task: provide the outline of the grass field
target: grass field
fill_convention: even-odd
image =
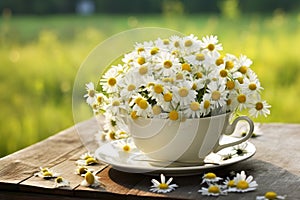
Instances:
[[[161,27],[173,29],[186,34],[192,33],[200,37],[209,34],[217,34],[226,52],[248,55],[254,62],[252,68],[256,71],[264,87],[263,96],[272,106],[271,115],[267,118],[261,118],[254,120],[260,122],[273,122],[300,123],[300,109],[298,105],[300,94],[300,58],[299,54],[300,34],[300,15],[278,13],[271,16],[261,16],[257,15],[243,16],[235,20],[227,19],[212,15],[166,16],[154,15],[144,16],[120,16],[116,15],[78,16],[60,16],[38,17],[30,16],[24,17],[6,16],[0,17],[0,90],[2,94],[0,98],[1,109],[0,116],[0,157],[43,139],[63,129],[73,125],[72,105],[72,91],[74,79],[81,64],[94,47],[102,41],[119,32],[138,27]]]

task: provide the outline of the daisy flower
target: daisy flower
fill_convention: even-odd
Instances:
[[[118,70],[116,68],[112,67],[102,76],[102,78],[100,80],[100,84],[102,87],[103,91],[107,92],[108,93],[114,93],[118,91],[117,77],[119,74]]]
[[[157,59],[157,63],[154,67],[154,70],[156,70],[158,74],[166,77],[170,77],[175,76],[176,72],[180,70],[181,69],[181,65],[178,58],[167,52],[162,52],[158,58]]]
[[[200,40],[200,45],[204,52],[210,54],[212,57],[217,58],[220,56],[219,51],[223,50],[222,44],[219,44],[218,41],[217,36],[215,36],[209,35],[211,36],[207,36],[203,37],[201,41]]]
[[[224,180],[223,185],[227,188],[229,188],[236,187],[234,179],[230,179],[228,176],[225,181]]]
[[[262,115],[266,117],[266,116],[270,114],[270,110],[268,110],[272,107],[265,101],[257,100],[259,101],[252,101],[249,105],[249,109],[250,107],[249,112],[250,116],[257,117],[260,115]]]
[[[95,158],[93,154],[90,154],[89,152],[87,153],[86,153],[80,156],[80,159],[76,161],[76,164],[79,166],[84,166],[93,165],[98,163],[97,159]]]
[[[152,116],[152,112],[151,105],[149,105],[148,101],[144,98],[140,98],[142,99],[138,99],[138,100],[134,106],[133,106],[132,110],[135,111],[137,116],[144,117]]]
[[[248,71],[249,73],[249,68],[252,64],[252,62],[248,57],[244,55],[240,55],[240,56],[237,61],[238,69],[239,72],[243,74],[247,74]]]
[[[200,118],[201,114],[200,109],[200,104],[198,102],[194,101],[195,102],[191,102],[186,110],[184,110],[185,117],[186,115],[189,118]]]
[[[93,83],[91,82],[87,84],[86,85],[87,94],[84,95],[85,99],[86,97],[86,101],[89,105],[93,105],[96,101],[97,99],[96,95],[97,91],[96,91]]]
[[[245,142],[241,144],[233,147],[233,151],[234,150],[236,155],[241,156],[242,156],[248,153],[248,151],[246,149],[248,145],[248,144],[249,143]]]
[[[266,192],[264,196],[258,196],[257,195],[256,200],[282,200],[286,198],[286,195],[280,196],[282,195],[278,195],[276,192],[270,191],[268,192]]]
[[[46,168],[40,167],[40,171],[39,172],[34,174],[36,176],[46,179],[52,179],[57,177],[61,174],[59,174],[53,171],[48,168]]]
[[[219,108],[225,106],[226,104],[227,97],[228,91],[225,90],[226,86],[225,87],[224,81],[220,80],[218,81],[214,81],[208,84],[208,95],[209,93],[211,97],[211,101],[212,103],[214,108]]]
[[[205,174],[204,174],[202,178],[203,180],[201,184],[206,183],[208,184],[215,183],[223,179],[224,178],[217,177],[215,173],[209,172]]]
[[[200,111],[204,117],[205,116],[208,115],[211,111],[212,107],[211,96],[210,94],[204,94],[203,99],[200,104]]]
[[[214,184],[210,184],[208,188],[202,187],[201,190],[199,190],[197,191],[203,195],[210,196],[214,196],[225,195],[228,193],[224,190],[222,190],[221,186]]]
[[[196,99],[197,92],[194,90],[192,88],[193,83],[190,81],[186,81],[182,82],[179,82],[179,84],[173,88],[174,92],[173,93],[175,102],[180,104],[181,106],[185,106],[194,101],[195,97]]]
[[[100,179],[97,175],[96,177],[96,173],[93,173],[89,171],[85,174],[84,179],[81,183],[80,185],[82,186],[95,188],[99,186],[100,186],[100,182],[99,179]]]
[[[200,49],[200,42],[197,37],[192,34],[188,36],[182,38],[183,51],[184,55],[182,55],[182,56],[190,54],[195,52]]]
[[[152,179],[151,181],[153,185],[151,186],[150,190],[151,192],[162,193],[167,193],[172,191],[175,190],[176,186],[177,187],[179,186],[175,184],[171,184],[171,183],[173,179],[172,177],[167,180],[169,181],[165,182],[165,177],[162,173],[160,176],[161,182],[157,181],[156,179]]]
[[[235,176],[234,181],[235,187],[231,187],[226,191],[231,192],[242,192],[242,193],[251,191],[256,190],[256,189],[258,185],[256,182],[257,181],[253,181],[253,177],[251,176],[246,177],[245,173],[243,170],[241,173],[237,173],[236,178]]]
[[[53,187],[57,188],[64,187],[69,187],[70,186],[70,182],[64,178],[60,176],[56,178],[55,181],[55,186]]]

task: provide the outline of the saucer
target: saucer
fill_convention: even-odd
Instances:
[[[175,162],[160,161],[152,159],[143,154],[142,152],[135,148],[128,152],[124,152],[118,144],[121,141],[112,141],[104,144],[99,147],[95,152],[96,158],[110,165],[117,170],[131,173],[160,174],[162,173],[166,175],[179,176],[193,175],[198,174],[209,169],[213,169],[222,167],[240,162],[245,160],[249,158],[255,154],[256,150],[255,146],[249,141],[243,143],[239,145],[234,146],[225,148],[216,153],[211,153],[205,158],[204,163],[197,165],[198,164],[188,165],[190,164],[175,161]],[[228,136],[222,136],[221,144],[235,141],[239,139],[234,137]],[[234,155],[230,157],[227,156],[235,153],[237,148],[239,149],[243,149],[243,153],[240,155]]]

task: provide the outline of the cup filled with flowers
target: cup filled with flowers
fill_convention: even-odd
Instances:
[[[251,137],[254,126],[252,120],[246,116],[237,116],[240,111],[254,117],[270,115],[270,105],[260,97],[263,89],[257,76],[251,68],[252,62],[246,55],[237,56],[227,53],[221,54],[223,47],[216,36],[211,35],[200,38],[194,35],[182,36],[174,35],[168,38],[160,38],[135,44],[130,52],[123,54],[118,63],[110,65],[105,71],[96,86],[91,82],[86,84],[87,94],[85,95],[86,101],[91,107],[96,116],[104,116],[105,122],[103,129],[103,139],[122,139],[131,138],[138,149],[151,159],[170,162],[179,161],[188,165],[201,163],[207,155],[227,147],[242,143]],[[239,120],[245,120],[249,125],[249,129],[245,137],[233,142],[221,145],[219,141],[222,135],[231,135],[234,131]]]

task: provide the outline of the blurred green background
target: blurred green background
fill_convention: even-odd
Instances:
[[[217,34],[226,51],[238,55],[242,53],[251,58],[254,62],[252,67],[258,75],[264,88],[263,97],[272,105],[271,114],[268,118],[255,119],[256,122],[269,122],[300,123],[300,109],[298,105],[300,93],[300,58],[299,54],[300,36],[300,1],[296,0],[285,1],[281,0],[215,0],[211,1],[201,0],[134,0],[128,1],[118,0],[50,0],[46,1],[34,0],[21,1],[17,0],[1,0],[0,5],[0,104],[0,157],[32,144],[74,124],[72,112],[72,91],[74,79],[81,64],[91,51],[102,41],[119,32],[138,27],[160,27],[173,29],[186,34],[194,34],[200,37],[209,34]]]

